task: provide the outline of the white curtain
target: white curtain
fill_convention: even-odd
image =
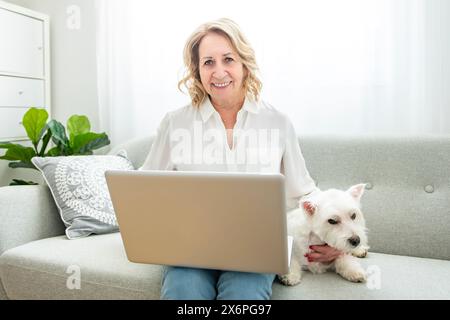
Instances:
[[[263,85],[262,98],[291,117],[298,134],[450,134],[450,0],[300,0],[246,1],[167,0],[159,2],[143,0],[97,0],[98,28],[98,70],[100,127],[109,134],[113,145],[137,137],[153,134],[165,113],[189,104],[189,96],[178,91],[177,84],[183,72],[182,52],[185,41],[194,29],[203,22],[222,17],[229,17],[237,22],[255,49]]]

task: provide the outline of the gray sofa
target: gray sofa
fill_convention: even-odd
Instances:
[[[276,282],[273,286],[273,299],[450,299],[450,137],[302,137],[300,141],[309,171],[322,190],[332,187],[346,188],[355,183],[364,182],[369,183],[361,202],[369,230],[370,254],[360,261],[370,274],[368,284],[350,283],[334,273],[319,275],[306,274],[300,285],[293,287],[285,287]],[[68,240],[64,235],[64,228],[48,188],[44,186],[0,187],[0,299],[160,299],[161,266],[130,263],[127,259],[119,233],[92,236],[77,240]],[[124,147],[136,167],[141,165],[151,146],[151,137],[129,141],[112,152]],[[67,284],[74,272],[71,266],[78,268],[81,281],[81,288],[69,289]]]

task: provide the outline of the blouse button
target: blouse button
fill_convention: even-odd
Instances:
[[[431,185],[426,185],[428,186],[424,186],[426,187],[424,188],[427,193],[433,193],[434,191],[434,187]]]

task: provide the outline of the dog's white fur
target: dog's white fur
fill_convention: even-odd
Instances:
[[[331,189],[324,191],[319,190],[310,195],[301,199],[299,204],[299,208],[288,213],[288,234],[294,237],[292,251],[291,261],[289,274],[279,276],[280,281],[286,285],[297,285],[301,280],[302,268],[309,270],[314,273],[322,273],[332,268],[345,279],[355,282],[366,282],[366,274],[356,257],[365,257],[369,248],[367,242],[365,222],[360,206],[360,200],[365,188],[365,184],[359,184],[351,187],[346,191]],[[326,244],[339,250],[344,253],[330,264],[315,262],[309,262],[304,254],[311,253],[309,246]],[[355,245],[358,239],[360,244]],[[331,224],[335,221],[339,223]]]

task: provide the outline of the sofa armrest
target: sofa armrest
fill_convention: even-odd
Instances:
[[[53,198],[49,189],[47,186],[34,185],[32,186],[14,186],[0,187],[0,255],[7,250],[35,240],[61,235],[65,233],[65,227],[61,219]]]

